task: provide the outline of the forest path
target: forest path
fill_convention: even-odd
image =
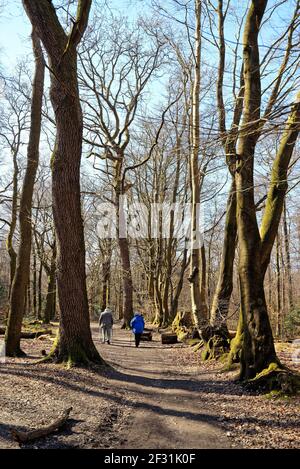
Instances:
[[[159,333],[153,333],[153,342],[141,342],[140,347],[135,347],[131,332],[121,330],[119,325],[114,327],[112,345],[102,344],[99,338],[98,328],[94,326],[93,330],[95,342],[102,356],[113,368],[109,373],[108,378],[113,388],[125,392],[127,404],[131,410],[128,416],[126,427],[120,436],[118,448],[186,449],[191,448],[231,448],[230,442],[220,424],[220,414],[216,415],[214,411],[209,410],[206,399],[201,400],[201,392],[208,393],[208,386],[211,382],[209,372],[189,367],[180,371],[173,358],[174,349],[185,347],[181,344],[170,346],[161,344]]]
[[[93,322],[92,326],[95,343],[101,354],[112,367],[106,369],[97,367],[85,368],[75,367],[70,369],[51,363],[37,363],[44,350],[50,351],[54,339],[22,339],[21,346],[28,356],[20,358],[9,358],[0,365],[1,390],[0,395],[0,448],[19,448],[19,444],[12,439],[11,429],[28,430],[42,427],[57,418],[67,408],[72,407],[72,412],[66,426],[58,432],[22,445],[22,448],[52,449],[59,448],[103,448],[110,449],[143,448],[147,449],[224,448],[300,448],[299,416],[300,396],[279,398],[275,395],[264,396],[249,392],[234,379],[237,371],[222,373],[220,363],[202,361],[192,348],[182,344],[170,346],[161,344],[159,334],[154,334],[153,342],[144,342],[136,350],[130,331],[122,331],[116,324],[112,345],[101,344],[97,324]],[[279,358],[289,366],[296,365],[290,361],[295,350],[290,344],[278,344]]]

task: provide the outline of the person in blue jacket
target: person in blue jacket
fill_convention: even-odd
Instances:
[[[133,319],[131,320],[130,325],[135,336],[135,343],[136,347],[138,347],[140,343],[141,337],[142,334],[145,326],[144,319],[141,313],[135,311]]]

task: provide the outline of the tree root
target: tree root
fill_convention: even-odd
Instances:
[[[10,353],[6,348],[6,355],[7,357],[18,358],[24,358],[28,355],[20,348],[19,349],[15,351],[12,353]]]
[[[40,359],[37,363],[50,363],[63,364],[69,369],[76,366],[80,368],[80,366],[89,368],[94,365],[109,367],[109,365],[101,358],[96,349],[95,350],[96,354],[91,351],[88,355],[83,348],[79,345],[74,346],[72,349],[62,350],[59,341],[59,336],[57,336],[49,353],[49,354]]]
[[[233,368],[235,364],[240,363],[241,359],[242,348],[243,342],[243,330],[239,326],[235,336],[231,341],[230,344],[230,349],[227,358],[227,366],[228,370],[229,370]]]
[[[247,380],[243,382],[246,388],[252,391],[261,391],[265,392],[278,391],[284,394],[292,395],[296,394],[300,392],[300,374],[289,369],[279,364],[275,363],[270,363],[269,367],[264,370],[251,379]]]
[[[203,360],[222,359],[226,355],[227,355],[230,349],[230,337],[227,329],[220,327],[208,326],[200,330],[201,336],[204,343],[204,349],[202,352],[201,356]]]

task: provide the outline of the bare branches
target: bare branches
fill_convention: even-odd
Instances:
[[[155,139],[152,145],[151,146],[148,154],[144,160],[138,163],[131,166],[126,167],[124,170],[122,180],[122,186],[124,186],[125,176],[126,178],[126,173],[129,171],[134,170],[142,166],[148,162],[152,156],[153,153],[155,149],[159,142],[160,135],[165,123],[165,117],[168,112],[172,107],[181,97],[183,93],[182,91],[175,99],[175,100],[171,102],[163,112],[162,114],[161,121],[160,125],[156,133]]]

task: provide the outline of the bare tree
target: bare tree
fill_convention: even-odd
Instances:
[[[114,18],[109,33],[100,25],[91,33],[86,44],[80,56],[82,71],[80,82],[83,89],[83,97],[85,116],[85,126],[88,132],[84,141],[90,145],[90,158],[107,160],[109,170],[112,174],[114,193],[114,203],[116,210],[116,217],[117,236],[122,263],[124,291],[123,302],[123,327],[129,327],[129,323],[133,313],[133,286],[129,244],[126,232],[124,197],[131,184],[126,180],[126,174],[132,170],[128,156],[131,131],[139,104],[143,93],[152,76],[160,65],[160,54],[163,44],[155,38],[151,42],[149,47],[145,47],[142,28],[137,25],[136,30],[129,32],[128,27],[124,19]]]
[[[53,210],[55,225],[58,255],[57,260],[57,279],[60,310],[60,327],[58,339],[53,355],[60,361],[68,361],[70,364],[101,360],[92,340],[89,322],[89,315],[86,285],[84,233],[81,215],[80,184],[80,166],[82,147],[82,115],[80,103],[77,76],[77,47],[81,40],[87,25],[92,0],[86,0],[78,2],[76,18],[69,34],[66,33],[58,18],[54,7],[51,2],[46,1],[24,0],[23,2],[27,15],[35,28],[45,48],[49,58],[51,85],[50,92],[57,130],[55,148],[52,156],[53,192]]]

